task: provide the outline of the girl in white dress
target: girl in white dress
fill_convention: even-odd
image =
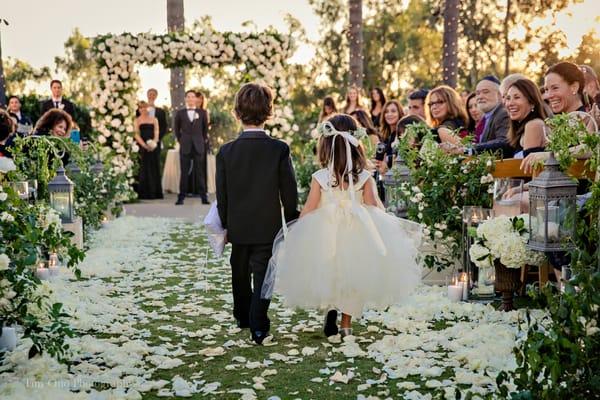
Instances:
[[[417,249],[420,239],[420,229],[418,225],[385,213],[377,195],[375,182],[365,167],[367,162],[359,139],[364,130],[358,128],[355,119],[348,115],[339,114],[319,125],[320,139],[318,149],[320,162],[325,167],[313,174],[309,196],[299,218],[281,231],[274,245],[273,254],[262,291],[263,298],[270,298],[273,290],[282,295],[286,306],[330,310],[327,314],[325,332],[327,336],[338,334],[336,308],[342,312],[341,331],[342,336],[351,335],[351,317],[361,317],[364,308],[383,309],[407,296],[420,282],[421,270],[416,261]]]

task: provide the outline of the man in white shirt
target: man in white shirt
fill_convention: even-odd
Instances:
[[[180,110],[175,114],[174,123],[174,132],[180,145],[180,186],[178,198],[176,205],[182,205],[189,188],[189,175],[193,176],[197,181],[194,185],[200,189],[200,195],[203,204],[209,204],[207,196],[207,190],[204,170],[206,167],[206,149],[208,145],[208,119],[205,111],[200,109],[196,108],[196,93],[192,90],[187,90],[185,98],[186,108]]]

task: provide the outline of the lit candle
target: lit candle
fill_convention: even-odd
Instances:
[[[457,282],[454,282],[454,284],[448,286],[448,297],[451,302],[458,302],[462,299],[463,293],[462,285]]]
[[[45,267],[44,263],[40,263],[37,269],[36,270],[36,277],[41,280],[48,280],[50,276],[50,271],[46,268]]]

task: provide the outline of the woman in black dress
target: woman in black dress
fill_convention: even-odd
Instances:
[[[138,105],[140,114],[135,121],[135,139],[140,148],[140,165],[137,191],[139,199],[162,199],[163,195],[161,182],[160,159],[160,151],[158,150],[159,130],[158,120],[154,117],[149,115],[147,102],[141,101]]]

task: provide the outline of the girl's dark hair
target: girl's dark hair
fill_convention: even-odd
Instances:
[[[374,126],[372,121],[368,114],[363,110],[356,110],[351,113],[351,116],[355,118],[360,125],[366,129],[368,135],[374,135],[378,137],[380,136]]]
[[[54,127],[61,122],[64,121],[67,123],[66,132],[70,132],[72,125],[72,119],[70,115],[64,111],[59,109],[50,109],[39,119],[36,125],[35,130],[36,134],[41,135],[49,135]]]
[[[467,97],[466,99],[465,106],[467,113],[468,118],[467,131],[471,134],[475,132],[476,127],[476,123],[474,119],[469,110],[469,103],[472,99],[476,98],[476,94],[475,92],[471,92]]]
[[[548,116],[545,110],[544,104],[541,93],[537,85],[532,81],[528,79],[519,79],[507,88],[507,92],[510,88],[514,87],[518,89],[533,107],[533,110],[521,121],[511,120],[507,138],[510,145],[515,149],[518,145],[520,139],[524,132],[526,123],[534,119],[540,119],[545,120]]]
[[[380,102],[382,106],[386,103],[386,98],[384,94],[382,89],[378,87],[374,87],[376,88],[373,88],[370,94],[371,107],[370,110],[371,112],[375,109],[376,103],[373,99],[372,92],[373,90],[377,92],[378,93],[380,98]]]
[[[322,136],[319,141],[318,148],[318,155],[319,161],[322,167],[327,167],[329,164],[335,139],[334,161],[333,170],[335,181],[331,183],[333,187],[340,186],[342,182],[348,182],[346,150],[345,139],[339,136]],[[353,181],[357,183],[359,174],[366,168],[367,162],[362,146],[350,146],[353,166]],[[348,132],[356,131],[358,126],[357,121],[349,115],[345,114],[338,114],[328,119],[337,131]]]
[[[578,94],[582,102],[584,99],[583,92],[585,85],[585,77],[583,73],[579,67],[575,64],[570,62],[560,62],[553,65],[546,71],[546,76],[552,73],[558,74],[565,81],[570,85],[574,83],[579,83]]]

